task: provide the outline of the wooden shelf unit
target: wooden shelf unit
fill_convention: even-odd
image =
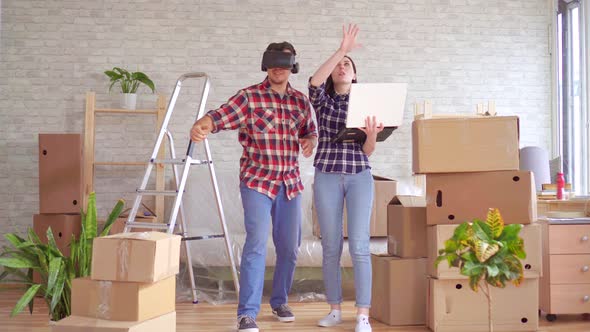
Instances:
[[[147,161],[95,161],[95,135],[96,129],[95,120],[97,114],[109,114],[126,116],[131,115],[156,115],[156,134],[158,134],[162,125],[166,111],[166,101],[165,96],[159,94],[156,109],[140,109],[136,110],[101,108],[96,108],[96,96],[95,92],[88,91],[86,95],[85,129],[84,134],[84,181],[83,206],[87,205],[86,201],[88,196],[94,189],[95,166],[147,166]],[[163,163],[155,165],[156,183],[156,190],[164,190],[165,186],[165,171]],[[164,214],[164,197],[155,197],[155,212],[157,216],[157,221],[162,223]],[[165,156],[165,145],[162,143],[157,157],[162,160]]]

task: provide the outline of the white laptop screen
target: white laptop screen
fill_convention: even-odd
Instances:
[[[382,122],[385,127],[399,127],[402,123],[406,96],[407,88],[407,83],[356,83],[351,85],[346,125],[347,128],[357,128],[365,126],[365,120],[367,116],[376,116],[378,124]]]

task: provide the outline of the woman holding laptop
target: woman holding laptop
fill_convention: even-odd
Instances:
[[[319,326],[327,327],[336,325],[342,322],[341,313],[342,294],[340,260],[343,247],[343,208],[346,201],[349,247],[354,269],[354,280],[356,295],[357,319],[355,332],[371,332],[368,316],[371,300],[372,274],[369,245],[370,235],[369,230],[374,191],[374,185],[368,158],[375,150],[377,134],[383,130],[383,124],[378,125],[375,117],[365,119],[365,128],[360,128],[366,135],[365,142],[351,142],[333,143],[332,140],[345,125],[351,84],[356,83],[356,67],[353,61],[347,54],[359,46],[355,41],[360,29],[355,25],[350,25],[347,29],[343,26],[343,37],[339,49],[319,67],[309,81],[309,98],[316,112],[319,130],[319,141],[315,157],[314,200],[322,237],[323,259],[323,276],[327,299],[331,312],[317,322]]]

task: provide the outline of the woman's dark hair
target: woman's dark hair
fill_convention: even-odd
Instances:
[[[335,93],[334,84],[332,79],[332,75],[330,73],[330,75],[326,81],[325,87],[325,91],[327,92],[329,96],[334,97]],[[349,59],[352,65],[354,74],[356,74],[357,73],[355,64],[353,60],[349,56],[345,56],[345,58]],[[355,77],[352,81],[352,83],[357,83],[357,81]]]

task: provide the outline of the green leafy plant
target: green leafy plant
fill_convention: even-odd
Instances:
[[[90,193],[86,213],[82,212],[82,230],[79,238],[72,237],[70,244],[70,257],[64,256],[57,246],[53,232],[50,227],[46,232],[48,243],[44,244],[32,228],[28,228],[26,240],[13,233],[6,234],[5,237],[11,246],[5,246],[0,254],[0,266],[4,267],[4,271],[0,276],[0,280],[4,283],[13,283],[27,286],[26,290],[11,312],[11,316],[15,316],[28,306],[30,313],[33,311],[34,298],[38,293],[42,294],[48,307],[51,320],[57,321],[71,314],[71,293],[72,279],[88,276],[90,272],[93,240],[98,236],[106,236],[124,207],[124,200],[119,200],[116,204],[103,227],[102,231],[98,234],[96,202],[95,193]],[[36,284],[33,280],[33,270],[40,275],[41,282]]]
[[[115,84],[119,82],[123,93],[136,93],[139,86],[143,83],[148,87],[154,92],[155,90],[155,86],[151,79],[145,74],[141,72],[130,72],[124,69],[117,67],[112,68],[114,69],[103,72],[109,77],[111,83],[109,87],[109,93]]]
[[[522,225],[518,224],[505,225],[502,217],[498,209],[488,209],[486,222],[475,219],[472,223],[464,222],[456,228],[452,237],[445,242],[445,248],[440,250],[434,265],[438,266],[443,261],[447,261],[449,266],[459,268],[461,274],[469,277],[469,284],[471,289],[476,292],[481,288],[488,301],[489,332],[493,332],[492,311],[492,298],[489,286],[504,288],[510,282],[517,286],[521,284],[523,277],[523,267],[520,260],[526,258],[523,239],[519,235]]]

